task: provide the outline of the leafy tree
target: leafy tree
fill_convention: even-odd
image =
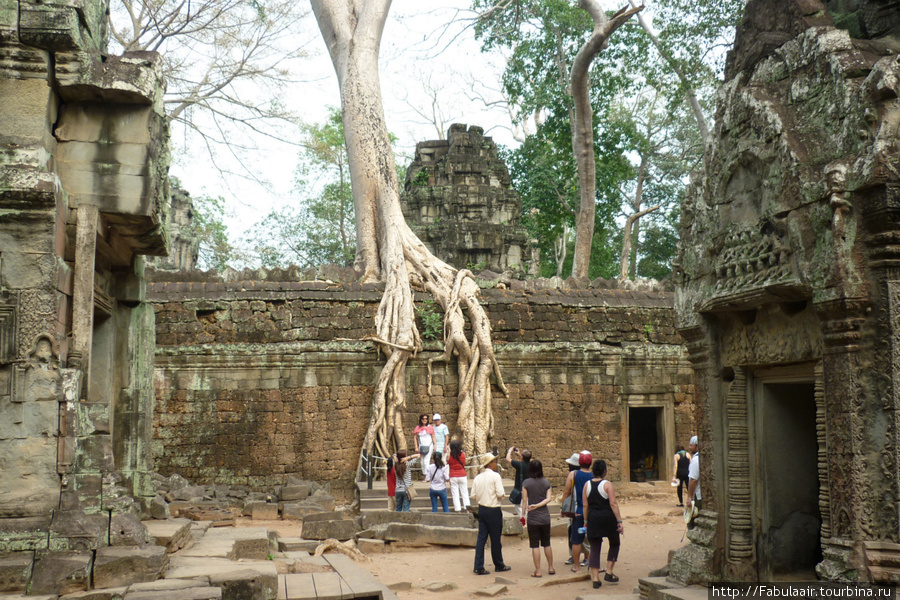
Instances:
[[[308,9],[293,0],[198,0],[190,3],[179,0],[112,0],[110,7],[110,29],[113,48],[122,51],[159,51],[162,55],[167,86],[164,101],[170,123],[178,123],[198,135],[214,159],[223,149],[240,162],[259,134],[284,141],[291,141],[284,124],[293,124],[297,120],[280,99],[283,86],[293,80],[298,60],[305,55],[299,22],[308,14]]]
[[[274,267],[294,264],[309,267],[332,263],[348,266],[352,265],[356,254],[352,196],[341,114],[337,108],[330,108],[327,120],[321,124],[304,126],[303,148],[295,175],[295,193],[301,196],[302,201],[292,206],[273,210],[248,232],[247,242],[263,266]]]
[[[488,316],[478,300],[478,287],[470,272],[459,271],[433,256],[409,228],[402,214],[393,152],[385,121],[378,74],[379,47],[391,0],[311,0],[312,7],[335,68],[341,94],[342,114],[354,200],[357,247],[356,265],[366,281],[383,280],[386,287],[375,319],[376,333],[373,339],[388,358],[376,382],[367,431],[362,448],[387,457],[393,448],[406,446],[402,420],[406,412],[405,365],[423,345],[415,323],[412,286],[413,282],[439,303],[444,315],[444,354],[434,360],[446,361],[458,355],[459,424],[464,445],[476,454],[488,450],[492,426],[492,394],[490,377],[494,373],[498,387],[507,393],[494,357]],[[465,310],[468,314],[472,339],[467,339]]]
[[[198,267],[205,270],[212,269],[221,272],[230,266],[239,261],[238,252],[230,242],[224,219],[226,215],[224,198],[220,196],[209,196],[203,195],[193,199],[194,214],[192,225],[200,241],[198,260]]]

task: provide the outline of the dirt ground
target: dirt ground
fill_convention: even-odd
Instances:
[[[473,574],[474,550],[436,547],[397,549],[389,553],[371,555],[371,561],[356,563],[361,567],[370,570],[379,580],[388,585],[404,582],[411,583],[411,589],[396,591],[401,600],[422,598],[423,594],[442,600],[471,600],[477,591],[494,584],[497,576],[516,582],[508,585],[509,591],[496,597],[511,600],[569,600],[583,594],[628,595],[635,593],[639,578],[666,564],[669,552],[687,543],[681,509],[677,508],[673,492],[671,500],[639,498],[619,500],[625,526],[625,532],[615,573],[621,578],[618,584],[604,583],[601,589],[594,591],[588,579],[545,586],[550,583],[571,578],[570,566],[563,564],[568,556],[566,541],[561,537],[551,538],[556,575],[550,576],[542,556],[542,578],[531,578],[534,567],[527,538],[504,536],[503,543],[504,560],[513,569],[507,573],[478,576]],[[298,524],[281,521],[271,521],[264,524],[284,537],[300,535]],[[456,585],[455,589],[431,593],[422,589],[436,582],[446,582]],[[491,569],[490,552],[486,550],[486,568]],[[249,521],[240,525],[264,525],[260,521]],[[587,567],[580,571],[586,577]],[[605,548],[602,554],[605,567]]]

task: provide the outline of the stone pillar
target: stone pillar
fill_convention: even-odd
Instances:
[[[73,339],[72,349],[80,355],[81,366],[86,376],[87,389],[89,390],[90,370],[90,358],[93,334],[94,314],[94,287],[97,231],[99,224],[99,213],[97,205],[81,204],[76,210],[76,237],[72,333]]]
[[[720,362],[712,358],[716,356],[711,328],[704,323],[680,331],[683,338],[694,373],[694,381],[697,433],[700,445],[700,482],[703,507],[688,534],[690,544],[678,550],[671,559],[669,566],[669,579],[682,585],[697,584],[707,584],[721,580],[724,541],[716,532],[723,531],[720,514],[717,509],[720,475],[724,465],[718,464],[717,455],[712,449],[725,443],[718,434],[723,428],[722,376]]]

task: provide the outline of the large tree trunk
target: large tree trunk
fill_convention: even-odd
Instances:
[[[378,73],[379,46],[390,0],[310,0],[336,70],[341,92],[343,122],[356,215],[357,239],[357,263],[367,280],[383,280],[386,288],[376,317],[375,341],[388,357],[375,386],[363,449],[387,457],[396,449],[407,447],[403,426],[406,411],[405,369],[408,359],[421,349],[421,340],[415,324],[412,284],[430,293],[444,310],[445,353],[429,363],[459,357],[459,425],[466,450],[478,454],[487,451],[492,428],[490,373],[496,373],[499,388],[507,393],[493,355],[489,319],[477,299],[479,289],[469,271],[458,271],[433,256],[406,224],[400,206],[394,158],[384,118]],[[466,311],[472,326],[473,341],[467,340],[464,333]]]
[[[580,49],[572,65],[571,84],[575,115],[572,124],[573,151],[578,165],[580,193],[580,208],[577,215],[573,270],[572,275],[581,278],[588,277],[596,211],[596,170],[593,136],[592,109],[590,102],[589,70],[593,59],[607,46],[607,41],[614,31],[628,20],[631,15],[643,9],[643,5],[639,7],[622,8],[609,19],[596,0],[579,0],[579,6],[589,13],[594,23],[594,28],[591,37]]]

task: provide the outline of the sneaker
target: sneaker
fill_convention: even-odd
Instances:
[[[566,565],[572,565],[574,562],[573,558],[571,556],[563,563]]]
[[[588,566],[588,559],[585,559],[581,561],[580,566],[584,567]]]
[[[505,565],[503,566],[495,569],[495,573],[510,571],[511,567],[509,565]]]
[[[490,572],[483,568],[479,569],[477,569],[473,571],[476,575],[488,575],[489,573]]]

